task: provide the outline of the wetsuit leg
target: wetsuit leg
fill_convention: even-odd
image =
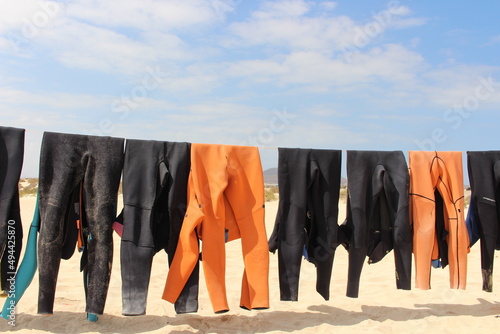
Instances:
[[[15,287],[15,293],[9,293],[8,297],[5,302],[1,315],[4,319],[9,319],[17,304],[32,281],[37,268],[37,240],[40,218],[39,213],[38,196],[37,198],[34,214],[30,228],[26,245],[26,248],[23,259],[15,276],[15,279],[13,283]]]
[[[473,151],[467,152],[468,158],[468,169],[471,188],[471,197],[475,205],[479,226],[481,245],[481,265],[483,280],[483,291],[492,292],[493,288],[493,282],[492,278],[494,255],[495,248],[500,249],[499,241],[500,222],[498,212],[499,205],[497,201],[500,200],[499,192],[500,180],[500,151]]]
[[[200,256],[200,250],[198,228],[204,218],[202,207],[196,195],[196,189],[193,177],[193,173],[191,170],[188,180],[188,205],[181,229],[175,256],[174,256],[170,266],[162,297],[165,300],[174,303],[178,300],[181,293],[185,287],[188,279],[196,269],[198,265]],[[190,156],[193,157],[193,151]]]
[[[38,246],[39,280],[39,291],[38,314],[52,314],[55,295],[56,283],[62,251],[64,220],[68,199],[73,190],[83,177],[83,168],[80,163],[81,151],[86,150],[86,141],[77,144],[75,140],[66,140],[66,136],[49,133],[44,133],[41,150],[40,161],[39,188],[40,232]]]
[[[410,178],[406,161],[403,152],[389,152],[388,160],[385,165],[387,173],[384,180],[385,184],[384,187],[390,213],[394,252],[395,265],[396,285],[397,289],[410,290],[411,288],[412,252],[412,232],[410,222],[409,199]]]
[[[6,226],[6,232],[7,238],[4,249],[3,256],[1,262],[1,271],[0,275],[2,284],[2,291],[8,293],[10,289],[9,279],[13,278],[19,262],[22,248],[23,234],[23,230],[20,212],[20,207],[19,192],[16,185],[15,193],[11,200],[11,205]],[[14,257],[10,257],[11,254]]]
[[[165,142],[166,158],[168,162],[169,174],[169,180],[167,184],[168,190],[168,213],[169,223],[167,227],[168,231],[168,237],[165,249],[168,255],[169,265],[172,263],[178,243],[180,232],[187,208],[187,193],[189,173],[191,164],[190,154],[191,148],[191,144],[187,143]],[[175,310],[177,314],[197,312],[198,308],[199,278],[199,261],[195,267],[174,305]]]
[[[88,269],[88,288],[86,313],[103,314],[110,278],[113,254],[112,224],[116,216],[117,196],[123,165],[123,152],[124,140],[117,138],[106,138],[92,137],[89,143],[91,156],[85,170],[83,191],[83,196],[89,231],[89,236],[87,244]]]
[[[147,293],[149,284],[152,261],[154,254],[154,249],[150,247],[139,247],[128,241],[122,241],[120,251],[122,278],[122,315],[142,315],[146,313],[146,309]]]
[[[279,280],[280,290],[280,300],[285,301],[298,301],[298,296],[299,278],[300,274],[301,262],[305,241],[305,235],[304,230],[307,217],[307,192],[308,186],[307,179],[309,156],[309,150],[279,148],[278,167],[279,201],[279,208],[276,219],[274,229],[269,239],[269,247],[271,252],[278,251]]]
[[[430,279],[431,261],[433,258],[433,252],[437,253],[434,248],[436,238],[435,219],[436,219],[434,190],[435,192],[435,180],[439,178],[439,167],[435,160],[436,152],[409,151],[410,181],[410,189],[412,208],[413,238],[413,250],[415,261],[416,279],[416,287],[420,289],[430,289]]]
[[[245,267],[241,292],[240,307],[247,309],[264,309],[269,308],[269,251],[264,220],[265,201],[264,196],[264,181],[260,157],[257,147],[239,147],[235,146],[230,148],[228,156],[228,185],[224,192],[228,201],[229,206],[234,216],[241,238],[242,251]],[[229,235],[233,232],[226,226]]]
[[[308,210],[311,216],[310,225],[307,229],[308,236],[306,245],[309,261],[315,264],[317,273],[316,290],[325,300],[329,300],[331,278],[335,253],[338,244],[337,240],[338,230],[338,207],[340,186],[341,166],[341,150],[311,150],[310,160],[311,160],[308,196]]]
[[[448,244],[448,257],[450,277],[450,288],[455,289],[465,289],[467,276],[467,255],[469,252],[469,238],[467,229],[465,224],[464,207],[464,189],[462,159],[462,152],[437,152],[440,174],[436,187],[440,193],[443,200],[444,209],[444,225],[445,229],[448,233],[446,240]]]
[[[373,164],[369,156],[360,151],[347,151],[347,168],[349,207],[348,217],[344,227],[349,231],[350,237],[348,249],[349,254],[348,263],[348,279],[346,293],[347,297],[357,298],[359,291],[359,281],[364,261],[368,253],[368,235],[369,223],[368,218],[372,193],[371,189]]]
[[[163,152],[163,143],[154,141],[126,140],[125,158],[123,172],[123,195],[124,199],[123,220],[123,233],[120,250],[122,286],[122,314],[127,315],[140,315],[145,314],[146,310],[147,293],[150,279],[151,267],[155,249],[153,233],[153,210],[156,198],[164,185],[167,173],[166,166],[162,160]],[[159,168],[161,162],[162,169]]]
[[[0,127],[0,234],[0,258],[1,264],[0,279],[1,291],[8,290],[9,283],[7,280],[13,277],[13,274],[16,270],[21,251],[23,235],[20,211],[18,185],[23,163],[25,133],[24,129],[5,127]]]

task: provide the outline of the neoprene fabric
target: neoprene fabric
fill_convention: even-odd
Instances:
[[[38,244],[39,288],[38,314],[52,314],[58,272],[64,244],[68,207],[69,203],[73,203],[72,194],[82,182],[84,216],[86,220],[83,225],[87,242],[82,264],[86,286],[86,313],[102,314],[107,294],[112,263],[113,244],[111,227],[116,215],[117,195],[123,164],[123,151],[124,139],[119,138],[88,136],[45,132],[43,136],[40,159],[39,189],[40,231]]]
[[[431,260],[445,259],[445,265],[449,262],[450,282],[450,288],[457,289],[465,289],[467,273],[467,255],[469,251],[469,237],[464,218],[464,191],[462,157],[462,152],[443,152],[409,151],[410,174],[413,235],[413,249],[416,273],[415,277],[417,289],[430,289],[430,280]]]
[[[3,291],[9,290],[10,285],[7,280],[11,278],[16,270],[22,248],[23,236],[22,222],[21,222],[18,185],[23,163],[25,134],[25,130],[11,127],[0,127],[0,251],[1,269],[0,273],[1,289]]]
[[[500,151],[467,151],[469,177],[471,188],[471,202],[473,202],[475,211],[468,217],[475,217],[481,248],[481,265],[483,280],[483,290],[489,292],[493,292],[493,275],[494,255],[495,249],[500,251],[500,206],[497,201],[500,201]]]
[[[286,301],[298,301],[298,295],[299,279],[302,255],[306,254],[308,260],[316,266],[317,270],[316,290],[325,300],[329,300],[329,292],[335,251],[338,245],[337,237],[338,227],[338,205],[340,186],[341,150],[327,150],[279,148],[278,173],[279,195],[279,206],[273,232],[269,239],[269,250],[273,252],[278,251],[280,293],[280,299]]]
[[[187,187],[190,164],[190,143],[184,143],[135,140],[127,140],[126,144],[123,177],[123,185],[124,207],[121,216],[123,220],[123,233],[121,245],[121,266],[123,315],[138,315],[145,314],[148,289],[150,279],[152,262],[154,254],[161,250],[166,250],[170,264],[173,260],[183,219],[187,208]],[[198,267],[193,273],[175,304],[176,313],[196,312],[198,308]]]
[[[37,269],[37,240],[40,220],[39,209],[39,202],[37,197],[34,214],[30,228],[26,245],[26,249],[21,263],[16,273],[14,283],[15,289],[15,293],[9,293],[2,310],[1,316],[5,319],[10,319],[11,312],[14,312],[15,307],[22,297],[28,287],[31,283]]]
[[[345,245],[349,252],[349,264],[347,290],[346,295],[354,298],[358,297],[361,272],[366,256],[369,263],[377,263],[394,249],[396,285],[398,289],[411,290],[412,240],[412,235],[409,219],[409,178],[408,169],[404,155],[401,151],[347,151],[348,200],[347,205],[347,218],[340,230],[347,236]]]
[[[188,183],[188,206],[181,230],[176,252],[169,270],[162,298],[173,303],[177,300],[187,281],[198,262],[200,256],[199,241],[202,241],[201,254],[207,288],[213,308],[216,313],[228,311],[225,280],[225,242],[241,238],[243,259],[245,266],[242,283],[240,307],[248,309],[269,308],[269,288],[268,284],[269,264],[269,256],[264,219],[264,182],[259,152],[257,147],[202,144],[191,144],[191,170]]]

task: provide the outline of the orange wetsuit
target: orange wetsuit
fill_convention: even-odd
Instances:
[[[412,151],[409,153],[410,179],[410,188],[412,208],[413,238],[413,251],[415,259],[416,273],[416,287],[422,289],[430,289],[430,278],[431,260],[437,260],[441,258],[443,265],[449,264],[450,278],[450,288],[466,289],[467,255],[469,251],[469,243],[468,234],[464,219],[464,191],[462,157],[462,152],[434,152]]]
[[[225,242],[241,238],[245,269],[243,277],[240,306],[249,309],[269,307],[268,275],[269,271],[269,251],[264,221],[264,197],[263,176],[259,153],[257,147],[201,144],[191,144],[191,170],[188,183],[188,206],[182,226],[176,251],[168,275],[162,298],[170,302],[175,302],[199,259],[199,240],[202,241],[202,260],[207,287],[214,311],[221,312],[229,310],[226,296],[225,277]]]

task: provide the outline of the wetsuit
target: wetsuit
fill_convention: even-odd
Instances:
[[[1,268],[0,272],[1,290],[9,293],[10,287],[9,279],[13,278],[19,259],[22,246],[23,233],[20,213],[19,192],[18,186],[23,162],[25,134],[25,130],[16,128],[6,127],[0,127],[0,252]]]
[[[111,226],[116,216],[117,195],[123,164],[123,149],[124,139],[45,132],[42,141],[40,160],[39,189],[40,228],[38,244],[39,286],[38,314],[52,314],[60,260],[64,253],[65,241],[68,229],[67,218],[68,206],[73,206],[75,192],[81,194],[84,221],[81,225],[87,242],[82,260],[82,268],[84,272],[86,299],[86,312],[90,314],[102,314],[105,304],[111,271],[113,247]]]
[[[243,259],[245,266],[242,284],[240,307],[247,309],[269,308],[269,289],[268,285],[269,255],[264,219],[264,184],[259,152],[257,147],[201,144],[191,144],[191,170],[188,183],[188,205],[180,233],[177,249],[169,270],[162,298],[173,303],[177,300],[199,259],[199,241],[202,240],[201,255],[205,278],[210,299],[215,313],[229,311],[226,294],[225,275],[225,242],[241,238]]]
[[[474,205],[468,210],[475,210],[468,218],[470,224],[474,226],[472,221],[474,217],[480,239],[481,249],[481,265],[483,280],[483,291],[492,292],[493,288],[493,273],[494,253],[495,249],[500,251],[500,151],[467,151],[468,163],[468,170],[471,189],[471,201]]]
[[[439,260],[443,268],[449,264],[450,278],[450,287],[454,289],[465,289],[467,273],[467,255],[469,251],[469,237],[464,218],[464,191],[462,157],[462,152],[441,152],[409,151],[409,158],[411,187],[410,191],[412,210],[413,238],[413,251],[415,259],[416,279],[416,287],[422,289],[430,289],[430,277],[431,261]]]
[[[175,252],[180,231],[187,205],[187,186],[190,164],[190,143],[183,143],[137,140],[127,140],[126,144],[123,177],[124,208],[119,218],[123,220],[123,233],[120,252],[121,263],[123,315],[138,315],[145,314],[147,295],[150,278],[152,262],[154,254],[162,249],[167,252],[170,264]],[[175,305],[176,313],[196,312],[198,305],[198,272],[196,269]]]
[[[409,219],[409,178],[408,169],[404,155],[401,151],[347,151],[348,202],[347,207],[347,219],[341,227],[341,233],[347,236],[345,245],[349,252],[348,282],[346,296],[358,298],[360,277],[365,257],[369,258],[368,263],[375,263],[379,261],[394,248],[396,287],[400,289],[411,290],[412,237]]]
[[[37,199],[34,214],[30,228],[26,245],[26,248],[23,259],[15,275],[15,279],[12,283],[16,290],[8,293],[8,297],[5,302],[1,315],[5,319],[12,320],[12,317],[15,311],[15,307],[24,294],[26,290],[31,283],[37,268],[37,241],[40,217],[39,212],[39,207],[38,196]]]
[[[280,299],[286,301],[298,301],[298,295],[299,279],[302,255],[305,254],[307,259],[316,265],[317,275],[316,290],[325,300],[329,300],[330,285],[335,251],[338,245],[337,241],[338,221],[338,205],[340,185],[341,159],[341,150],[327,150],[284,148],[279,148],[278,173],[279,195],[279,206],[273,232],[269,239],[269,250],[274,253],[277,249],[278,254],[280,293]]]

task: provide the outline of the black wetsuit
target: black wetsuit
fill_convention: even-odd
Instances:
[[[281,300],[288,301],[298,301],[299,276],[302,256],[304,253],[309,261],[315,264],[317,269],[317,280],[316,291],[328,301],[333,262],[337,244],[338,218],[338,205],[340,185],[341,159],[341,150],[331,150],[279,148],[278,174],[279,190],[279,206],[273,233],[269,239],[269,247],[271,252],[278,250],[280,293]]]
[[[121,263],[123,315],[138,315],[145,314],[148,288],[149,284],[153,257],[155,253],[163,249],[167,252],[170,264],[176,249],[181,227],[187,207],[187,187],[190,165],[190,143],[182,143],[138,140],[126,140],[123,182],[124,209],[118,219],[123,221],[124,226],[121,247]],[[198,265],[175,304],[176,313],[196,312],[198,308]]]
[[[379,261],[394,248],[397,289],[411,289],[412,235],[409,218],[409,173],[405,158],[401,151],[384,152],[378,151],[347,151],[348,200],[347,211],[347,219],[341,227],[341,234],[348,236],[345,245],[349,252],[348,282],[346,296],[358,298],[360,277],[365,257],[369,256],[369,263],[375,263]]]
[[[494,253],[495,249],[500,251],[500,151],[467,151],[468,161],[468,170],[471,189],[471,201],[473,201],[476,212],[476,220],[478,223],[478,230],[481,242],[481,265],[483,280],[483,291],[492,292],[493,288],[493,275]]]
[[[86,289],[86,313],[103,314],[111,272],[113,248],[112,233],[112,224],[116,216],[117,195],[123,164],[123,151],[124,139],[119,138],[90,136],[44,132],[40,158],[39,191],[40,229],[38,246],[39,288],[38,314],[52,314],[60,260],[64,252],[67,233],[72,228],[67,218],[69,207],[73,206],[75,190],[78,193],[81,186],[83,212],[80,213],[85,219],[83,226],[86,243],[82,264]]]
[[[23,163],[25,134],[25,130],[16,128],[6,127],[0,127],[0,248],[1,270],[0,274],[2,291],[10,290],[10,285],[7,280],[13,277],[16,270],[19,259],[22,246],[23,233],[20,213],[19,192],[18,185]]]

